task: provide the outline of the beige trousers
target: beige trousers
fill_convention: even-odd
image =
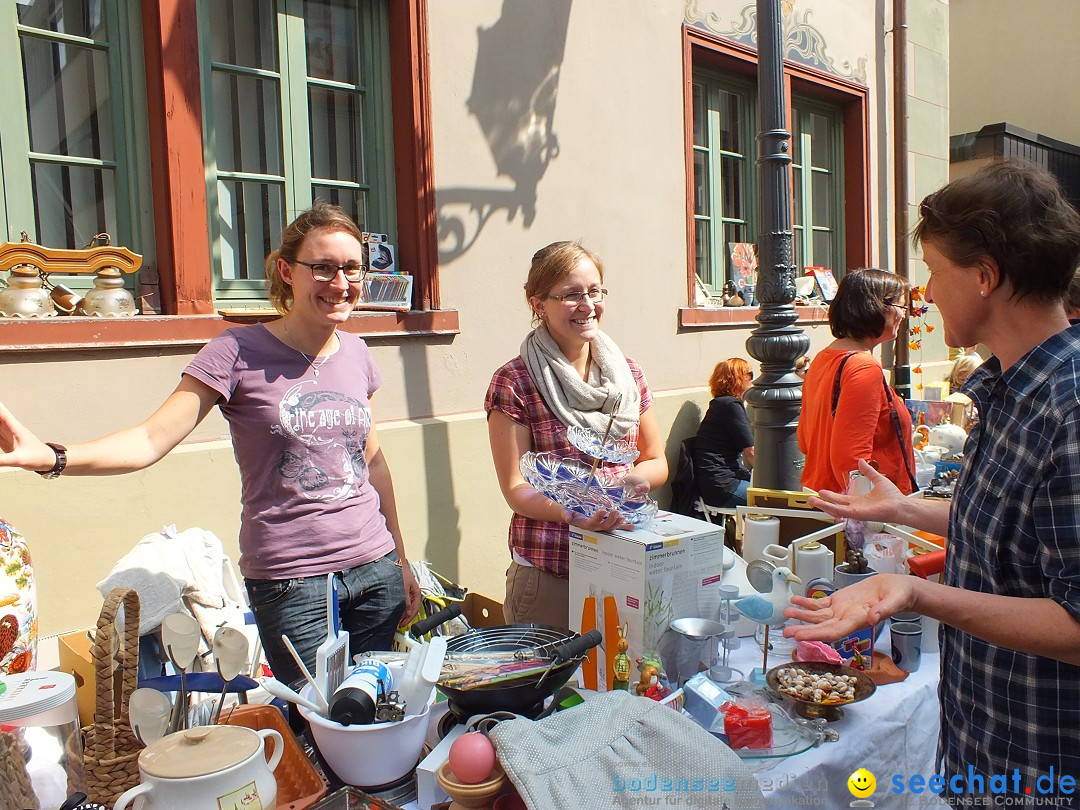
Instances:
[[[511,562],[506,578],[506,594],[503,609],[504,618],[507,623],[534,623],[569,629],[569,580],[565,577],[559,577],[534,567],[520,565],[516,562]]]

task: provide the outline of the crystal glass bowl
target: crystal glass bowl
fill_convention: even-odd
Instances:
[[[638,457],[639,451],[636,446],[624,439],[608,439],[607,443],[602,443],[602,435],[583,427],[575,425],[567,428],[567,439],[575,448],[590,456],[612,464],[623,464],[630,463]]]
[[[526,452],[521,458],[520,469],[525,480],[533,487],[565,508],[588,518],[602,510],[615,510],[632,526],[642,526],[654,518],[658,510],[657,503],[646,494],[638,494],[626,489],[611,471],[601,466],[597,468],[590,481],[590,466],[574,459],[563,458],[551,453]]]

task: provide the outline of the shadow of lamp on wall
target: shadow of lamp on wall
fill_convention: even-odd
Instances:
[[[521,211],[523,226],[528,227],[536,217],[537,187],[551,160],[558,156],[559,146],[553,123],[560,74],[572,0],[504,0],[499,19],[490,27],[478,29],[477,60],[467,110],[476,119],[488,143],[499,177],[509,177],[513,188],[444,188],[438,190],[439,261],[447,262],[467,252],[493,214],[503,210],[510,221]]]

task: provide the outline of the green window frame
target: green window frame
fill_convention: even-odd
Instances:
[[[80,0],[76,2],[0,0],[0,91],[9,102],[0,135],[0,217],[7,240],[16,241],[24,231],[32,241],[54,248],[85,248],[98,233],[108,233],[113,243],[123,245],[142,255],[144,266],[155,264],[151,190],[147,173],[137,169],[150,164],[147,132],[136,124],[147,119],[140,5],[119,0]],[[92,276],[53,275],[50,280],[82,291],[92,286]],[[125,275],[125,285],[137,294],[138,274]]]
[[[757,152],[755,127],[757,118],[755,91],[751,82],[706,71],[697,71],[693,80],[694,234],[697,279],[712,294],[719,295],[724,284],[731,276],[728,243],[756,241],[754,225],[757,204],[756,159]]]
[[[794,202],[793,224],[794,234],[794,255],[797,271],[806,266],[823,266],[834,270],[839,276],[846,266],[844,250],[845,242],[843,228],[844,194],[843,161],[843,116],[839,107],[797,95],[792,100],[792,183]]]
[[[266,306],[264,258],[278,243],[283,225],[319,197],[343,206],[364,230],[387,234],[393,244],[397,237],[390,96],[387,10],[384,0],[274,0],[201,0],[199,23],[202,61],[204,132],[211,261],[215,301],[231,308]]]
[[[725,282],[734,277],[729,246],[735,242],[756,242],[758,235],[757,131],[758,118],[755,82],[736,74],[730,75],[707,69],[694,71],[692,92],[693,208],[696,281],[712,295],[719,295]],[[843,109],[800,94],[792,98],[792,180],[795,272],[809,265],[821,265],[841,273],[845,265]]]

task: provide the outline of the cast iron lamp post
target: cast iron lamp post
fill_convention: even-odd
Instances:
[[[788,490],[801,490],[802,456],[797,447],[796,430],[801,407],[801,381],[794,372],[794,361],[809,350],[810,341],[801,328],[795,325],[797,317],[793,304],[795,295],[791,209],[790,162],[790,134],[786,129],[786,105],[783,81],[783,51],[780,0],[757,0],[759,147],[759,185],[761,204],[761,230],[758,241],[759,266],[756,297],[759,305],[758,326],[745,343],[749,354],[760,362],[760,373],[745,397],[752,407],[755,444],[755,486]]]

